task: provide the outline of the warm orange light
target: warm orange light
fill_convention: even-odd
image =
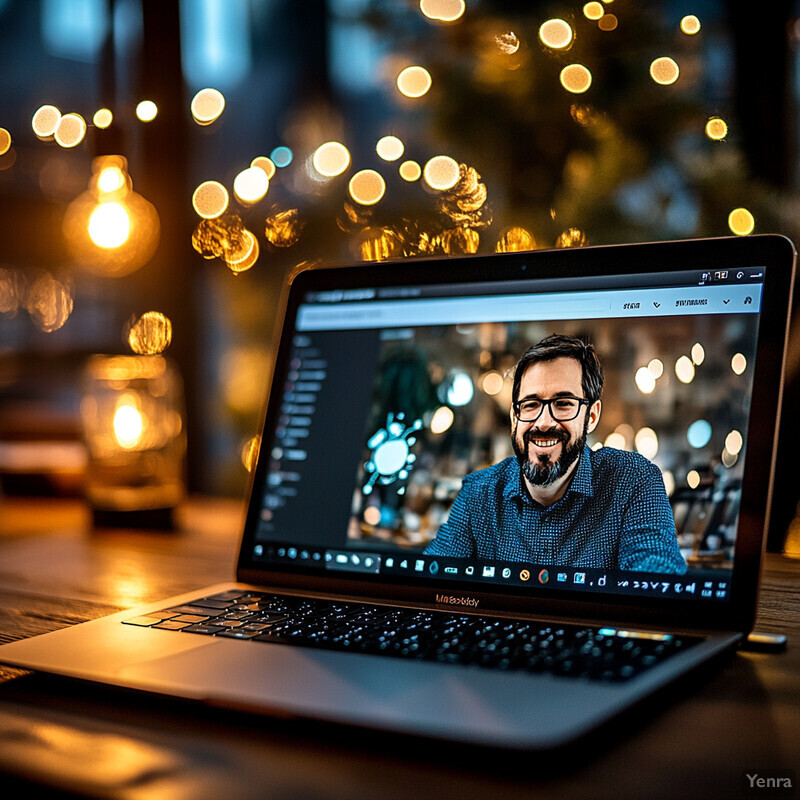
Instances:
[[[590,88],[592,81],[592,74],[584,65],[578,64],[572,64],[563,68],[560,74],[560,81],[563,87],[568,91],[572,93],[584,93]]]
[[[11,147],[12,139],[10,134],[8,130],[4,128],[0,128],[0,156],[5,155]]]
[[[400,92],[405,96],[411,98],[419,98],[425,95],[431,87],[432,83],[432,79],[430,73],[424,68],[420,66],[409,66],[401,71],[397,79],[397,85]]]
[[[377,142],[376,149],[377,154],[383,159],[387,161],[396,161],[404,154],[404,146],[402,141],[396,136],[389,135],[383,137]]]
[[[108,108],[101,108],[94,113],[93,120],[93,124],[100,129],[105,129],[109,127],[113,121],[113,113]]]
[[[672,58],[666,57],[661,57],[656,59],[651,63],[650,70],[650,75],[655,82],[661,85],[670,85],[674,83],[678,80],[680,72],[678,65]]]
[[[374,170],[366,169],[355,174],[349,184],[349,191],[352,198],[361,205],[373,205],[379,202],[385,194],[385,182],[381,175]]]
[[[564,49],[568,47],[572,44],[574,37],[574,33],[571,27],[565,20],[556,18],[544,22],[539,29],[539,37],[543,44],[554,49]]]
[[[88,230],[89,236],[94,244],[104,249],[112,249],[120,247],[127,241],[130,235],[131,223],[129,215],[125,207],[117,202],[105,202],[98,205],[90,215],[88,223]]]
[[[61,117],[59,109],[51,105],[42,105],[34,114],[31,122],[33,131],[38,138],[45,140],[49,139],[53,137]]]
[[[198,124],[204,126],[209,125],[218,119],[224,111],[225,105],[225,99],[222,93],[216,89],[210,88],[199,90],[192,99],[190,107],[193,118]]]
[[[449,156],[441,155],[431,158],[425,165],[423,172],[425,182],[432,188],[441,191],[445,191],[452,188],[457,184],[460,177],[460,169],[459,164]]]
[[[227,210],[229,203],[229,194],[226,188],[220,183],[216,181],[206,181],[199,185],[193,194],[192,200],[193,208],[199,216],[205,219],[213,219],[220,216]]]
[[[336,141],[329,141],[319,146],[315,151],[312,158],[312,163],[316,171],[324,177],[334,177],[340,175],[346,171],[350,165],[351,159],[349,151],[345,145]]]
[[[87,128],[85,121],[79,114],[71,113],[63,116],[59,119],[54,135],[55,140],[60,146],[68,149],[77,146],[84,140]]]

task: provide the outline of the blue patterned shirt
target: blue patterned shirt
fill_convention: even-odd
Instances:
[[[640,454],[604,447],[596,451],[585,446],[566,493],[551,506],[543,506],[531,498],[524,484],[520,468],[514,456],[466,476],[450,510],[448,518],[426,549],[425,554],[505,561],[521,561],[533,564],[629,570],[683,574],[687,567],[678,547],[674,518],[659,469]]]

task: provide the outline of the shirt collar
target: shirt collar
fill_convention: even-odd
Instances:
[[[583,451],[567,491],[567,494],[574,492],[590,497],[594,496],[593,485],[593,471],[591,461],[591,449],[585,444]],[[521,498],[527,502],[532,501],[523,483],[523,477],[516,458],[512,457],[509,460],[510,473],[503,489],[504,497],[510,499]]]

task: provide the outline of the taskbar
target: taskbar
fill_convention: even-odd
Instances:
[[[483,585],[524,587],[560,591],[570,591],[725,601],[730,600],[730,569],[691,568],[684,574],[643,572],[592,568],[542,565],[500,561],[474,560],[424,555],[419,553],[397,553],[321,548],[306,548],[296,545],[271,543],[255,545],[253,554],[258,561],[352,574],[447,580]]]

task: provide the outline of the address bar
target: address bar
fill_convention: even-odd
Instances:
[[[433,325],[587,318],[608,313],[610,306],[610,300],[589,292],[569,295],[555,294],[483,296],[464,298],[438,298],[397,301],[350,303],[339,305],[303,305],[298,309],[297,331],[381,328]]]

